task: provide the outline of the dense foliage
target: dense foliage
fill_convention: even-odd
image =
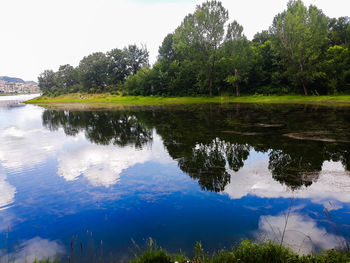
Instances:
[[[130,75],[135,74],[140,70],[149,65],[148,58],[149,54],[145,47],[140,48],[135,45],[130,45],[122,49],[114,49],[106,53],[97,52],[85,57],[80,61],[79,66],[75,68],[70,65],[62,65],[57,72],[50,70],[46,70],[38,76],[39,86],[43,93],[56,96],[61,94],[79,92],[100,93],[109,92],[114,93],[121,89],[126,78]]]
[[[158,59],[151,69],[148,64],[148,53],[146,49],[132,45],[122,50],[116,49],[106,53],[95,53],[84,58],[76,69],[68,65],[61,66],[58,72],[47,70],[39,76],[39,84],[44,93],[59,94],[80,91],[94,93],[107,92],[134,95],[154,95],[173,96],[194,95],[249,94],[334,94],[350,92],[350,17],[329,18],[315,6],[306,7],[301,0],[290,0],[285,11],[275,16],[269,29],[256,34],[251,42],[243,33],[243,28],[237,21],[229,22],[229,14],[219,1],[211,0],[197,6],[193,14],[188,14],[174,32],[167,35],[159,49]]]

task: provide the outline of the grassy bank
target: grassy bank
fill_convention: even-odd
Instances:
[[[327,250],[320,254],[300,255],[285,247],[271,242],[261,243],[255,243],[248,241],[244,241],[238,246],[234,247],[231,249],[222,250],[212,254],[206,253],[201,244],[202,243],[197,243],[194,248],[193,255],[191,258],[182,253],[175,254],[171,254],[155,245],[151,238],[149,240],[147,249],[142,250],[136,246],[134,253],[134,259],[127,262],[132,263],[215,263],[346,263],[350,262],[350,253],[346,251],[336,250]],[[78,257],[69,257],[68,262],[103,262],[102,258],[97,258],[86,261]],[[53,263],[66,262],[66,260],[62,261],[57,259],[53,261],[49,259],[42,261],[34,261],[34,263]],[[120,260],[116,259],[110,262],[117,262]]]
[[[42,105],[64,105],[68,104],[79,105],[86,105],[90,107],[111,107],[119,105],[176,105],[195,104],[218,103],[244,103],[267,104],[308,104],[332,106],[350,106],[350,95],[326,96],[305,96],[299,95],[277,96],[253,96],[231,97],[226,96],[218,97],[153,97],[131,96],[122,96],[103,94],[69,94],[53,97],[42,96],[28,101],[26,103]]]
[[[182,254],[171,255],[164,250],[158,248],[150,242],[149,248],[130,262],[134,263],[166,263],[179,262],[183,263],[187,262],[196,263],[327,263],[346,263],[350,262],[350,253],[348,252],[337,250],[328,250],[320,254],[300,255],[285,247],[271,242],[263,243],[255,243],[248,241],[242,241],[242,243],[238,246],[228,250],[222,250],[211,255],[206,253],[201,244],[198,242],[194,248],[194,255],[191,259]]]

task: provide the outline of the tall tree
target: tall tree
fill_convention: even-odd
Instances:
[[[55,76],[56,78],[55,72],[52,70],[45,70],[44,72],[39,75],[38,80],[39,84],[38,84],[41,90],[45,94],[49,93],[54,86],[56,85],[55,80]]]
[[[158,60],[165,60],[168,62],[170,62],[174,60],[175,59],[175,55],[176,53],[173,47],[173,39],[174,35],[172,34],[168,34],[164,39],[161,46],[159,47],[158,52]]]
[[[117,48],[116,48],[108,52],[107,51],[108,67],[108,83],[111,85],[115,85],[124,81],[127,76],[130,75],[130,72],[128,64],[128,59],[127,55],[125,51]]]
[[[332,45],[344,45],[349,47],[350,45],[350,18],[348,17],[340,17],[337,19],[335,18],[329,19],[329,38]]]
[[[288,63],[290,72],[290,76],[297,86],[301,86],[306,96],[308,93],[307,85],[312,80],[313,74],[313,66],[319,58],[322,52],[328,32],[327,22],[328,22],[327,18],[322,12],[322,11],[311,5],[309,8],[305,7],[301,0],[293,0],[289,1],[287,10],[276,16],[271,29],[275,37],[274,40],[275,48],[279,51],[281,55]]]
[[[207,76],[208,80],[209,95],[212,96],[213,92],[213,83],[215,75],[216,64],[218,60],[218,50],[223,42],[225,31],[224,25],[228,20],[228,11],[222,6],[221,2],[214,0],[208,1],[196,7],[196,11],[192,14],[187,15],[181,25],[175,30],[174,41],[175,50],[177,51],[185,57],[193,59],[200,63],[202,70],[202,76]]]
[[[62,91],[67,93],[70,92],[74,85],[78,84],[79,80],[78,71],[72,66],[68,64],[67,65],[63,65],[59,67],[59,69],[56,73],[56,83],[57,85]]]
[[[348,49],[341,46],[336,45],[330,47],[325,54],[325,59],[320,62],[318,66],[319,70],[322,74],[324,79],[324,83],[326,84],[328,94],[346,93],[350,91],[350,52]]]
[[[103,92],[107,85],[108,69],[108,61],[105,54],[101,52],[97,52],[83,58],[80,62],[79,67],[81,74],[82,83],[85,91],[92,92]]]
[[[224,70],[228,71],[225,80],[233,86],[235,87],[236,96],[240,96],[240,84],[248,81],[247,80],[249,71],[253,62],[254,55],[249,42],[243,34],[243,27],[235,21],[229,24],[223,48],[224,56],[221,61]]]
[[[124,48],[123,51],[125,52],[127,60],[128,69],[130,74],[136,74],[141,68],[149,66],[149,53],[147,49],[147,48],[142,46],[141,48],[137,47],[138,46],[134,44]]]

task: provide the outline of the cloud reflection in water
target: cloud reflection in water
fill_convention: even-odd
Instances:
[[[4,210],[4,209],[8,208],[8,206],[14,202],[15,195],[16,191],[16,188],[9,183],[7,182],[7,178],[4,172],[0,170],[0,210]]]
[[[318,227],[315,221],[296,212],[292,212],[289,216],[286,230],[283,239],[283,244],[299,254],[308,254],[315,251],[325,250],[334,248],[340,246],[343,240],[341,237],[328,233],[324,227]],[[259,228],[258,233],[261,239],[268,239],[280,244],[283,235],[283,231],[286,221],[286,217],[284,213],[276,216],[261,216],[259,222]]]
[[[161,163],[168,163],[173,162],[166,151],[162,146],[163,144],[159,136],[154,133],[154,139],[151,146],[136,150],[134,146],[128,146],[120,147],[112,145],[106,145],[86,144],[82,145],[78,143],[67,151],[63,151],[58,157],[58,174],[68,181],[73,181],[78,179],[81,175],[86,178],[91,185],[97,187],[102,186],[107,188],[119,181],[122,171],[136,164],[141,164],[151,160]]]
[[[28,106],[21,108],[10,111],[5,112],[0,112],[0,119],[5,120],[0,125],[0,141],[2,142],[0,145],[0,163],[5,169],[9,169],[13,171],[22,171],[33,168],[37,165],[45,162],[50,156],[54,156],[56,152],[63,148],[65,144],[69,144],[75,138],[66,138],[65,134],[61,131],[55,132],[51,132],[42,128],[42,109],[34,106]]]
[[[344,169],[340,162],[332,162],[326,161],[323,165],[322,170],[317,180],[307,187],[303,186],[299,189],[293,191],[288,187],[273,179],[272,175],[268,168],[268,160],[265,154],[253,152],[246,162],[247,162],[243,168],[237,172],[228,169],[228,171],[231,175],[231,182],[226,186],[224,191],[232,199],[240,199],[245,196],[251,195],[263,198],[309,198],[313,203],[322,204],[326,207],[329,207],[329,201],[333,201],[333,209],[341,208],[341,203],[350,203],[350,173]]]
[[[50,259],[53,260],[59,255],[64,253],[65,251],[62,245],[57,241],[52,241],[38,237],[35,237],[20,244],[16,252],[0,255],[3,261],[8,263],[8,261],[16,263],[33,262],[36,260],[38,261]]]

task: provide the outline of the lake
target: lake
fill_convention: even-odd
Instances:
[[[213,251],[240,243],[241,239],[281,241],[299,254],[344,246],[350,239],[350,108],[331,108],[307,105],[252,105],[248,104],[152,107],[130,107],[108,110],[46,109],[38,106],[7,102],[26,99],[14,97],[0,104],[0,235],[1,257],[21,261],[47,258],[57,255],[79,261],[126,261],[136,249],[133,242],[142,247],[150,236],[160,246],[173,253],[183,251],[191,256],[196,241],[201,241],[206,250]]]

